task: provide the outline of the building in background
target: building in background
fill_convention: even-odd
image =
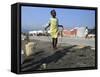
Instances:
[[[66,37],[74,37],[72,38],[76,37],[85,38],[87,35],[87,39],[89,37],[95,37],[95,29],[88,29],[85,27],[76,27],[74,28],[73,28],[69,30],[70,29],[64,29],[63,27],[63,31],[61,28],[59,31],[59,35],[58,33],[59,37],[61,35],[63,38],[63,36]],[[50,35],[50,30],[46,31],[40,30],[36,31],[31,31],[27,32],[30,34],[28,35],[35,36],[46,36]],[[61,33],[62,33],[63,34],[61,34]]]

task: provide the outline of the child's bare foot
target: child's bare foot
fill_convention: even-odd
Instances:
[[[58,48],[56,47],[52,48],[55,50]]]

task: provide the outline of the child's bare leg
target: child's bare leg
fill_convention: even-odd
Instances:
[[[58,38],[52,38],[52,46],[55,50],[57,47]]]
[[[55,48],[55,38],[52,38],[52,47]]]
[[[57,48],[58,38],[55,38],[55,48]]]

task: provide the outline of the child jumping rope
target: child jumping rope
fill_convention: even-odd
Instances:
[[[46,31],[49,26],[50,28],[50,34],[52,39],[52,43],[53,49],[57,49],[58,36],[58,19],[56,17],[56,11],[55,10],[51,10],[51,16],[52,16],[49,21],[49,25],[45,28]]]

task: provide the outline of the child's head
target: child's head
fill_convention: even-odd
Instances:
[[[53,10],[51,10],[51,15],[54,19],[56,16],[56,12],[53,8]]]

